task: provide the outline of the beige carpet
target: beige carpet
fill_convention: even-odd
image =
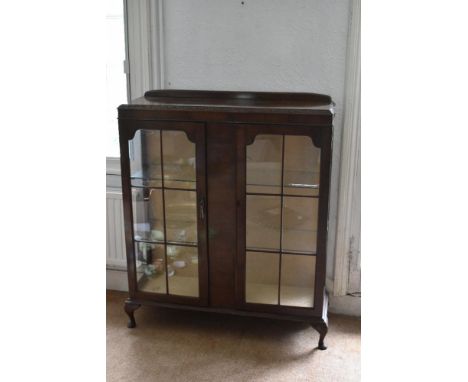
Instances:
[[[303,323],[174,310],[163,308],[141,307],[135,313],[137,327],[131,330],[126,327],[127,317],[123,310],[123,303],[126,297],[125,293],[109,291],[107,295],[107,382],[140,382],[155,381],[159,382],[198,381],[216,382],[221,381],[279,381],[283,382],[306,381],[360,381],[360,320],[331,314],[329,332],[325,340],[328,349],[324,351],[317,350],[318,333],[308,325]]]

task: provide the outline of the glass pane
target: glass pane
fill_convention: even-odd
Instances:
[[[274,304],[278,304],[279,262],[279,254],[273,253],[250,252],[246,252],[246,302],[253,303]]]
[[[315,273],[316,260],[315,256],[299,255],[287,255],[283,254],[281,262],[281,277],[280,300],[280,304],[283,305],[303,307],[314,307],[314,295]]]
[[[193,191],[165,190],[166,233],[168,241],[188,243],[197,243],[197,216],[196,193]]]
[[[277,196],[269,196],[247,195],[246,198],[246,242],[247,248],[254,249],[274,249],[279,250],[280,244],[281,197]]]
[[[192,189],[196,189],[196,167],[195,144],[189,141],[186,133],[182,131],[163,131],[163,150],[164,172],[164,179],[165,187]]]
[[[283,197],[283,228],[282,251],[296,251],[308,253],[316,253],[316,246],[318,211],[318,198],[296,197]]]
[[[153,244],[142,242],[135,242],[135,252],[137,275],[138,285],[138,289],[142,291],[154,293],[166,293],[166,284],[164,246],[159,244]]]
[[[285,136],[284,172],[284,194],[299,195],[318,196],[320,171],[320,149],[314,146],[311,138],[304,136]]]
[[[158,187],[162,187],[161,176],[160,140],[160,130],[138,130],[135,134],[134,138],[129,142],[130,166],[131,179],[132,185],[137,186]]]
[[[252,144],[247,147],[247,193],[281,193],[281,172],[282,142],[283,139],[281,135],[258,135]]]
[[[167,253],[168,265],[167,270],[168,274],[169,294],[174,295],[197,297],[199,296],[198,263],[198,249],[195,247],[186,247],[171,245],[167,245]]]
[[[132,202],[134,231],[134,238],[137,240],[160,241],[164,241],[164,222],[162,196],[162,191],[158,189],[138,188],[132,188]]]

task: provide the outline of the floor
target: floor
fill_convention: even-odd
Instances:
[[[324,351],[317,350],[318,333],[308,325],[303,323],[175,310],[163,308],[142,307],[135,312],[137,327],[131,330],[126,327],[127,317],[123,310],[123,303],[127,295],[121,292],[107,291],[107,382],[138,382],[155,381],[159,382],[198,381],[266,381],[328,381],[360,381],[360,319],[336,315],[329,316],[330,325],[328,334],[325,340],[328,349]]]

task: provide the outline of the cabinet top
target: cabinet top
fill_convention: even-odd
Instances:
[[[329,95],[306,93],[263,92],[223,91],[191,90],[153,90],[146,92],[144,97],[137,98],[128,104],[119,106],[119,110],[132,109],[173,110],[186,110],[236,112],[247,113],[251,112],[258,113],[316,114],[334,114],[334,103]]]

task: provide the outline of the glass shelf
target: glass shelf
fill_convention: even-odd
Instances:
[[[254,247],[246,247],[246,251],[253,252],[262,252],[267,253],[286,254],[297,255],[312,256],[316,256],[317,253],[313,251],[304,251],[284,250],[273,250],[264,248]]]
[[[180,246],[193,247],[197,247],[198,243],[194,242],[180,242],[174,241],[154,240],[146,240],[137,235],[134,239],[135,242],[139,242],[151,244],[160,244],[165,245],[163,244]]]
[[[318,181],[319,177],[319,173],[313,172],[291,172],[285,171],[285,179],[289,180],[287,183],[285,180],[281,188],[281,181],[275,184],[272,179],[269,179],[268,170],[262,169],[257,170],[250,170],[250,180],[247,184],[246,190],[248,194],[267,194],[295,196],[301,196],[318,197],[320,187]]]
[[[163,187],[161,178],[157,179],[148,179],[134,176],[136,177],[131,177],[131,186],[134,187],[146,188],[167,189],[194,191],[196,190],[196,181],[192,181],[181,179],[172,179],[165,178],[164,187]]]

